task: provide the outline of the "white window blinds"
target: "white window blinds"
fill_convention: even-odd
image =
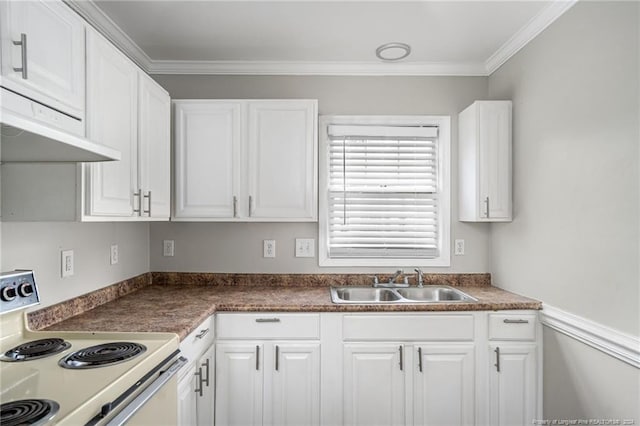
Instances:
[[[328,130],[328,228],[327,245],[329,258],[434,258],[439,255],[438,214],[439,205],[438,182],[438,127],[329,125]]]

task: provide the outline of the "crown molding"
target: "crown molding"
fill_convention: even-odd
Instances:
[[[68,6],[83,18],[140,67],[148,73],[152,62],[151,58],[108,16],[97,6],[93,0],[63,0]]]
[[[486,76],[485,64],[479,63],[392,63],[370,62],[336,62],[320,61],[316,62],[298,61],[180,61],[152,60],[148,71],[152,74],[187,74],[234,75],[313,75],[336,76],[479,76]]]
[[[486,76],[490,75],[565,12],[579,0],[556,0],[532,19],[483,63],[404,62],[400,63],[363,62],[297,61],[183,61],[153,60],[108,16],[91,0],[62,0],[146,72],[152,74],[198,74],[221,75],[304,75],[337,76]]]
[[[533,18],[485,61],[485,65],[486,75],[490,75],[525,46],[551,24],[574,5],[579,1],[577,0],[556,0]]]
[[[540,317],[542,324],[588,345],[632,366],[640,369],[640,338],[624,333],[588,319],[581,317],[546,304],[543,304],[543,308],[540,312]]]

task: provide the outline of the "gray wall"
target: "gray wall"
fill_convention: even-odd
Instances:
[[[539,299],[548,304],[636,336],[640,335],[639,266],[640,219],[639,144],[639,4],[635,2],[619,3],[579,2],[489,78],[489,98],[512,99],[514,103],[513,141],[514,222],[505,224],[493,224],[491,230],[492,252],[491,270],[495,283],[502,288]],[[545,418],[620,418],[631,415],[639,423],[640,370],[632,368],[552,331],[545,333]]]
[[[456,221],[457,215],[457,114],[475,100],[486,98],[487,77],[339,77],[249,76],[176,76],[155,75],[155,79],[170,92],[172,99],[199,98],[306,98],[319,99],[319,114],[386,115],[450,115],[452,119],[452,222],[451,239],[461,238],[466,240],[466,256],[452,256],[452,266],[448,268],[433,268],[439,272],[488,272],[490,259],[489,246],[489,227],[485,224],[464,224]],[[319,268],[316,259],[294,258],[294,238],[315,238],[317,245],[318,228],[316,223],[295,224],[156,223],[151,225],[151,269],[157,271],[265,272],[315,273],[375,270],[375,268]],[[262,239],[276,239],[276,259],[262,259]],[[175,258],[162,257],[163,239],[175,239]]]
[[[3,271],[18,269],[34,269],[41,297],[41,307],[57,303],[149,271],[149,225],[145,223],[87,223],[65,222],[0,222],[2,238],[2,250],[1,267]],[[72,277],[61,278],[61,269],[60,250],[74,249],[75,273]],[[110,265],[110,244],[119,244],[119,262],[115,265]]]

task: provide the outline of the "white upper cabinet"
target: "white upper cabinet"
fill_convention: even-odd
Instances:
[[[94,30],[87,30],[87,129],[88,137],[98,143],[110,146],[121,151],[121,161],[89,164],[85,165],[86,171],[86,209],[83,216],[83,220],[108,220],[113,217],[122,220],[168,220],[170,213],[170,101],[169,94],[143,72],[132,62]]]
[[[170,110],[171,106],[169,94],[143,72],[139,72],[139,118],[138,123],[139,175],[140,189],[142,193],[142,217],[147,217],[165,219],[169,218],[171,205],[170,200],[170,187],[171,183],[170,170]]]
[[[87,214],[91,216],[133,216],[139,202],[134,195],[138,187],[137,165],[138,157],[137,143],[138,131],[138,71],[135,65],[106,40],[94,31],[87,31],[87,100],[88,120],[87,133],[89,138],[100,144],[109,146],[121,152],[122,156],[120,161],[90,164],[87,168]]]
[[[483,222],[503,222],[512,220],[512,124],[512,101],[476,101],[459,114],[459,217],[460,221]]]
[[[84,120],[85,100],[85,31],[84,22],[61,1],[33,0],[35,1],[0,1],[0,28],[2,43],[2,79],[0,84],[6,88],[66,113],[80,120]]]
[[[316,119],[317,115],[315,102],[288,101],[257,101],[249,103],[248,172],[249,181],[248,186],[249,197],[248,216],[257,218],[304,219],[312,220],[316,218],[316,150]]]
[[[317,125],[317,100],[181,100],[175,102],[175,219],[189,221],[317,221]]]
[[[238,102],[184,101],[174,101],[175,111],[175,216],[179,218],[224,218],[237,217],[239,208],[244,199],[240,200],[240,180],[241,130],[242,105]]]
[[[91,29],[87,34],[87,97],[88,121],[87,132],[90,139],[98,143],[114,148],[121,152],[121,160],[116,162],[98,163],[88,165],[87,182],[87,214],[91,216],[115,216],[132,217],[139,204],[137,167],[138,71],[137,67],[100,35]]]

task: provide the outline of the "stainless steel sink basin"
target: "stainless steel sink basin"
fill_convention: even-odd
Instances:
[[[477,300],[460,291],[450,287],[440,286],[427,286],[421,288],[415,287],[398,289],[396,290],[402,297],[413,301],[436,302],[454,302],[458,301],[469,302],[476,302]]]
[[[331,288],[332,300],[336,303],[381,303],[396,302],[401,299],[400,295],[390,289],[367,287],[344,287],[340,288]]]
[[[478,300],[461,291],[448,286],[433,286],[429,285],[424,287],[394,288],[356,287],[349,286],[345,287],[331,287],[331,296],[333,303],[340,304],[404,304],[427,303],[474,303]]]

